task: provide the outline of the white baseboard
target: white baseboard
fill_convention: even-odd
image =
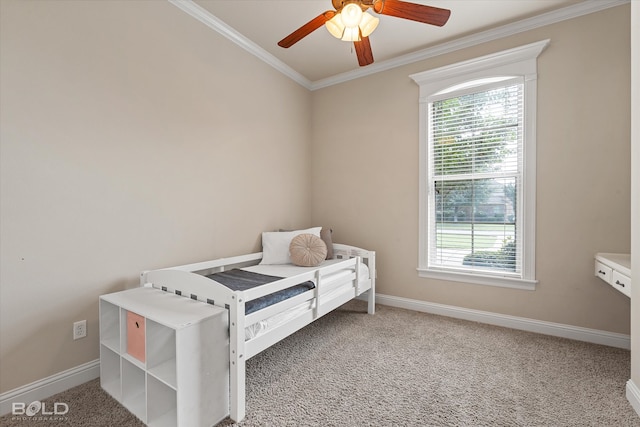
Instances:
[[[0,416],[11,413],[14,402],[24,403],[27,405],[35,401],[41,401],[58,393],[62,392],[96,378],[100,377],[100,366],[99,359],[92,361],[29,384],[4,393],[0,394]]]
[[[376,303],[401,308],[472,321],[548,335],[566,338],[630,350],[630,336],[622,334],[538,320],[494,313],[416,300],[381,294],[376,294]]]
[[[637,414],[640,415],[640,389],[632,380],[628,380],[626,388],[626,396],[628,400],[631,404]]]

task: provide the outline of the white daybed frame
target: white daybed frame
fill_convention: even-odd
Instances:
[[[334,259],[344,260],[244,291],[234,291],[204,276],[216,272],[258,264],[262,258],[262,252],[156,270],[141,273],[141,285],[160,289],[228,309],[229,314],[229,328],[230,418],[237,423],[245,417],[245,364],[247,360],[322,316],[363,293],[368,291],[368,314],[375,314],[375,252],[347,245],[334,244]],[[245,304],[249,301],[313,279],[315,288],[275,304],[245,315]],[[306,301],[310,303],[303,313],[285,323],[245,341],[245,327],[285,311]],[[369,278],[360,278],[360,263],[365,263],[369,270]],[[339,279],[323,282],[323,276],[343,272]],[[328,291],[332,291],[330,295],[324,296]],[[342,291],[332,292],[342,287]]]

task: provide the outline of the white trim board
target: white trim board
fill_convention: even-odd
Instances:
[[[99,377],[100,375],[100,364],[99,359],[92,361],[53,375],[48,377],[4,393],[0,394],[0,416],[11,413],[13,402],[20,402],[28,405],[35,401],[41,401],[54,395]]]
[[[628,380],[626,388],[626,395],[627,399],[630,403],[637,414],[640,415],[640,389],[632,380]]]
[[[630,336],[628,335],[568,325],[482,311],[416,300],[381,294],[376,294],[376,303],[384,305],[455,318],[542,334],[615,347],[630,350]]]

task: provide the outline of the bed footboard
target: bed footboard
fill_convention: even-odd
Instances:
[[[334,254],[334,258],[343,258],[360,257],[363,263],[365,263],[369,269],[370,288],[367,292],[368,310],[369,314],[375,314],[375,284],[377,275],[376,268],[375,251],[371,251],[353,246],[341,244],[334,244],[333,246]]]

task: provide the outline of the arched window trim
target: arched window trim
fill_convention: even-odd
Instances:
[[[485,285],[498,286],[530,290],[535,290],[535,238],[536,150],[537,58],[548,45],[550,40],[538,42],[435,69],[422,72],[410,76],[419,86],[420,139],[419,226],[419,245],[418,274],[422,277]],[[428,116],[429,104],[433,99],[452,91],[459,85],[484,79],[500,79],[508,76],[520,76],[524,82],[524,132],[522,173],[523,181],[521,202],[522,252],[521,259],[522,265],[520,277],[515,277],[454,271],[429,266],[429,239],[434,230],[429,229],[429,171],[429,129]]]

